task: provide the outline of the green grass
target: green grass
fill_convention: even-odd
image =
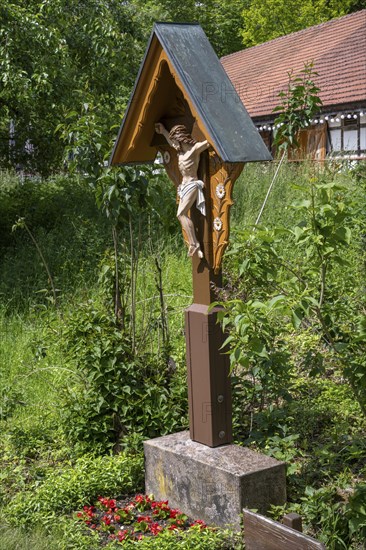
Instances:
[[[0,550],[53,550],[60,549],[60,544],[55,537],[47,533],[44,529],[40,528],[30,531],[26,531],[25,529],[8,527],[0,527]]]

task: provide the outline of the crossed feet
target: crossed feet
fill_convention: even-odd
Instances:
[[[196,245],[190,245],[188,251],[188,256],[192,257],[197,251],[197,253],[199,258],[203,258],[203,253],[200,248],[200,245],[198,244]]]

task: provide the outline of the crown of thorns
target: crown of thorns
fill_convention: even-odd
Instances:
[[[176,125],[170,130],[169,134],[169,138],[172,140],[174,139],[178,142],[190,144],[195,145],[193,144],[197,143],[195,139],[193,138],[184,125]]]

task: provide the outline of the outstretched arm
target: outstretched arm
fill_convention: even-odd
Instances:
[[[174,147],[174,146],[169,137],[169,133],[166,129],[162,123],[156,123],[155,125],[155,129],[156,133],[161,134],[163,135],[170,146]]]
[[[210,146],[209,142],[206,140],[202,141],[204,142],[197,142],[195,146],[195,150],[200,154],[205,150],[207,150]]]

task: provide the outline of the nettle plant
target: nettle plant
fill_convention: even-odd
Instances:
[[[274,108],[273,113],[279,113],[274,123],[277,127],[275,137],[275,144],[279,150],[287,151],[292,147],[299,147],[298,135],[301,130],[309,126],[311,120],[318,112],[322,102],[319,96],[320,89],[314,82],[314,77],[319,75],[314,69],[314,65],[312,62],[304,63],[304,68],[300,71],[299,75],[294,75],[292,70],[288,72],[288,85],[286,91],[279,91],[280,104]]]
[[[163,359],[157,355],[145,353],[135,354],[132,347],[131,337],[122,330],[114,316],[98,304],[90,302],[82,305],[77,312],[65,320],[65,325],[61,343],[65,350],[68,360],[75,366],[74,375],[63,390],[61,416],[63,428],[76,449],[82,453],[86,450],[102,452],[113,450],[117,452],[124,446],[128,446],[134,436],[150,438],[165,434],[178,429],[185,424],[185,404],[181,398],[179,390],[166,383]]]

